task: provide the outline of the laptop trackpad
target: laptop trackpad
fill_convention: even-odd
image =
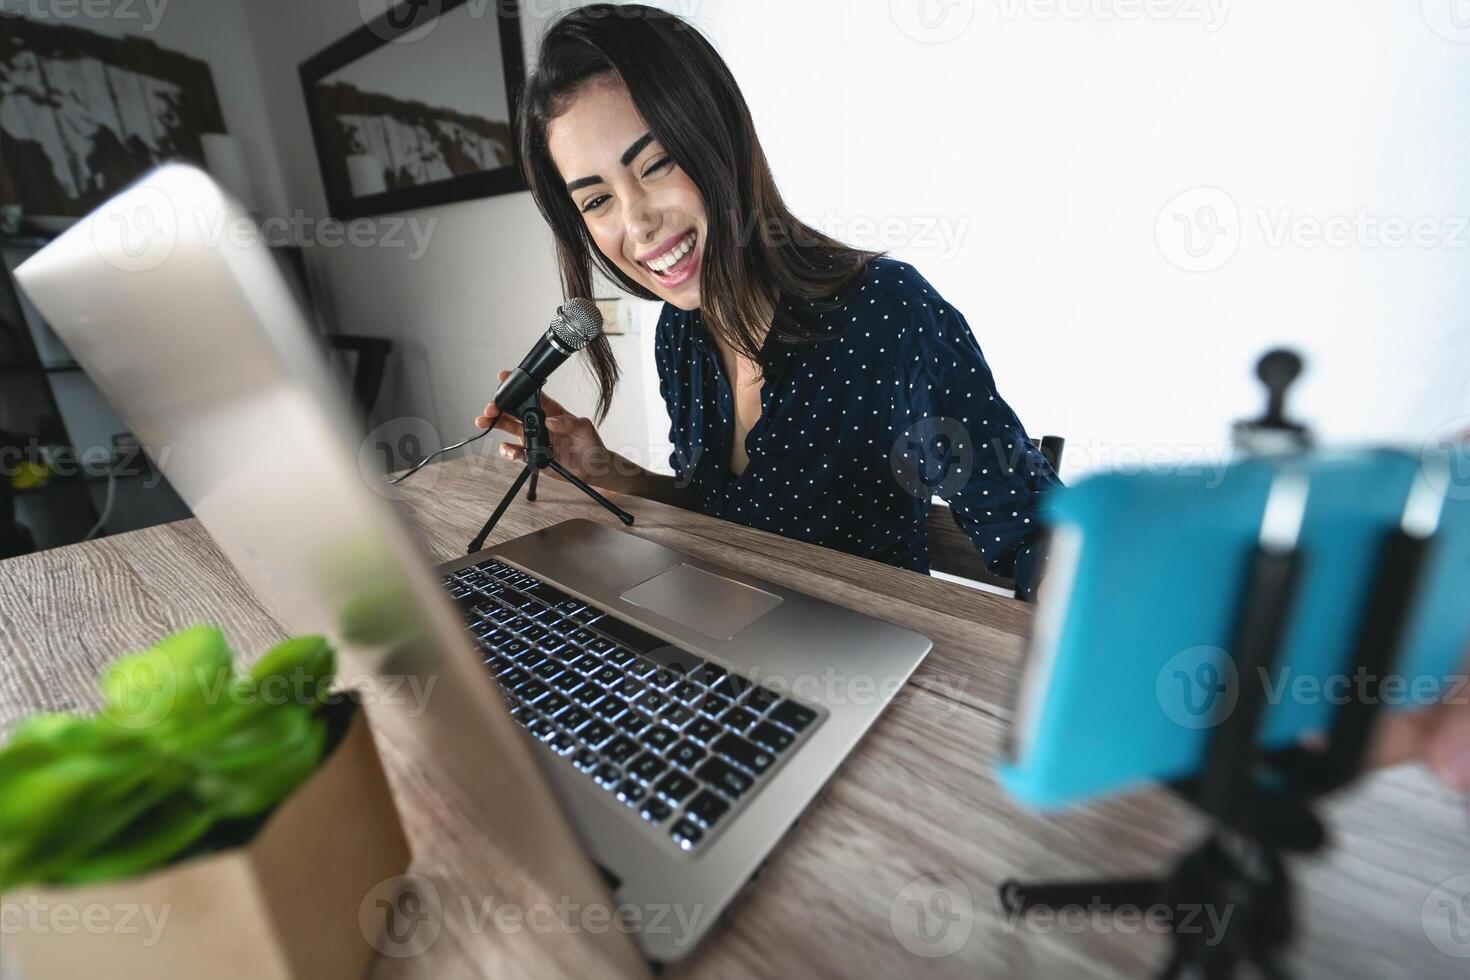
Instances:
[[[687,564],[682,563],[620,594],[621,599],[715,639],[727,640],[781,602],[781,597]]]

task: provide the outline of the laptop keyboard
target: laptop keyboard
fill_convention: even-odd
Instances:
[[[675,846],[689,852],[699,847],[741,800],[754,795],[771,769],[818,720],[817,712],[599,610],[512,566],[492,558],[444,577],[443,585],[464,612],[464,623],[488,659],[484,661],[509,701],[513,716],[527,731],[654,826],[661,827]]]

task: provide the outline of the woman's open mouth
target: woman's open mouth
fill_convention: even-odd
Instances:
[[[687,281],[698,268],[699,262],[697,231],[690,231],[673,246],[653,259],[641,263],[652,273],[660,284],[667,287],[677,286]]]

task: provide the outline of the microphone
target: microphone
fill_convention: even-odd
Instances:
[[[549,376],[570,357],[587,346],[602,333],[603,316],[593,300],[579,297],[569,300],[558,308],[547,332],[498,389],[492,400],[500,411],[514,413],[540,390]]]
[[[602,333],[603,316],[592,299],[572,298],[559,307],[547,332],[521,363],[500,386],[493,399],[499,411],[513,414],[531,402],[552,372],[578,351],[582,350]],[[483,438],[495,430],[493,426],[469,438],[431,453],[399,476],[388,480],[389,485],[397,485],[412,476],[434,459]]]

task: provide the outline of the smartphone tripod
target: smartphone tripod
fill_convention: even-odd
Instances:
[[[1323,748],[1262,749],[1257,738],[1268,702],[1266,679],[1275,667],[1305,556],[1296,547],[1295,537],[1262,537],[1251,560],[1231,646],[1240,689],[1232,710],[1227,698],[1219,698],[1201,776],[1170,787],[1210,820],[1205,838],[1163,877],[1042,884],[1003,883],[1000,892],[1002,906],[1013,916],[1037,908],[1087,907],[1149,909],[1161,906],[1171,914],[1173,952],[1161,975],[1167,978],[1230,978],[1246,964],[1265,977],[1289,977],[1284,955],[1295,930],[1293,891],[1286,855],[1314,853],[1327,843],[1326,829],[1312,808],[1319,799],[1351,783],[1364,767],[1380,702],[1378,687],[1403,645],[1431,536],[1405,523],[1384,533],[1375,583],[1346,668],[1367,679],[1362,697],[1343,704],[1335,714]],[[1237,440],[1242,447],[1270,446],[1285,454],[1308,443],[1306,429],[1283,419],[1284,391],[1301,371],[1301,360],[1280,350],[1264,357],[1258,372],[1272,393],[1266,416],[1237,428]],[[1218,936],[1198,927],[1197,914],[1208,909],[1223,926]],[[1287,461],[1272,492],[1295,493],[1288,481],[1295,478]]]
[[[545,427],[545,414],[540,404],[539,391],[532,391],[520,405],[505,407],[506,411],[520,419],[523,426],[525,455],[525,465],[492,514],[468,547],[467,554],[474,554],[483,549],[485,542],[522,487],[530,480],[526,500],[536,501],[537,483],[541,470],[549,467],[613,514],[626,526],[634,525],[634,517],[618,507],[556,461],[549,433]]]

